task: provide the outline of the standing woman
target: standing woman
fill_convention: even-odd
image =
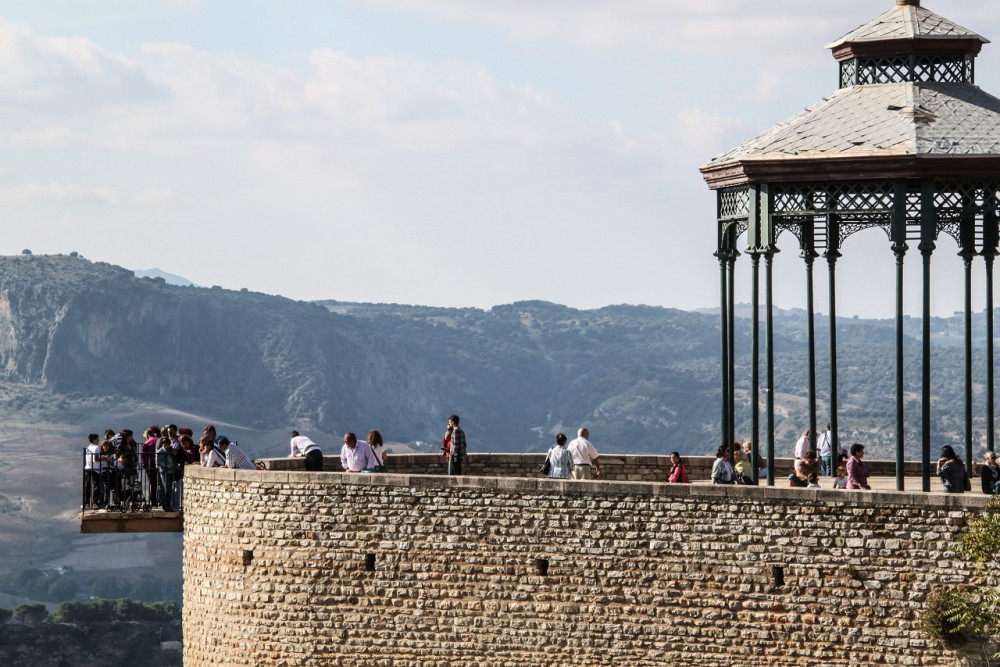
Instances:
[[[386,453],[382,436],[378,430],[371,430],[368,435],[367,441],[373,453],[376,462],[372,472],[379,472],[383,473],[388,472],[385,462]]]
[[[712,480],[713,484],[732,484],[735,472],[733,467],[729,460],[730,458],[730,448],[725,445],[721,445],[717,451],[717,457],[713,465],[712,474]]]
[[[959,458],[952,446],[944,445],[941,451],[941,456],[937,464],[937,474],[941,479],[944,491],[948,493],[963,493],[971,488],[971,483],[965,482],[968,478],[963,461]]]
[[[669,474],[668,481],[671,483],[690,483],[686,469],[678,452],[671,452],[670,459],[672,465]]]
[[[573,465],[572,456],[567,448],[567,436],[560,432],[556,437],[556,444],[549,451],[547,456],[550,463],[549,478],[558,479],[569,479]]]
[[[159,475],[156,458],[156,452],[161,435],[160,427],[154,424],[149,427],[144,434],[145,438],[141,451],[141,461],[142,467],[145,473],[148,485],[148,493],[147,500],[150,506],[157,506],[157,491]]]
[[[864,455],[864,444],[856,443],[851,446],[850,451],[851,455],[846,467],[848,480],[847,483],[847,489],[865,489],[870,490],[867,471],[865,464],[861,460]]]

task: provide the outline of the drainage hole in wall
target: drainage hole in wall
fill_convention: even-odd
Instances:
[[[772,566],[772,577],[773,585],[777,587],[784,586],[784,570],[782,566]]]
[[[546,558],[536,558],[535,561],[535,567],[538,574],[545,577],[548,573],[549,565],[549,560]]]
[[[242,562],[244,566],[248,566],[252,563],[254,556],[253,550],[242,550]]]
[[[366,571],[376,571],[376,555],[373,553],[367,553],[365,556],[365,567]]]

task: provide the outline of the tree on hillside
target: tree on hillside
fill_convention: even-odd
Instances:
[[[21,604],[13,610],[12,616],[14,620],[29,625],[35,625],[44,621],[48,614],[47,610],[43,604]]]

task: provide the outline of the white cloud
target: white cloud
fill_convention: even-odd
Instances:
[[[175,203],[179,200],[169,188],[150,188],[135,192],[126,192],[110,187],[94,187],[75,184],[59,183],[29,184],[0,188],[0,203],[10,205],[34,205],[48,203],[79,204],[96,204],[118,206],[157,207]]]
[[[665,52],[719,57],[758,56],[763,52],[801,54],[801,45],[821,46],[857,26],[844,21],[845,16],[865,17],[872,9],[870,1],[862,0],[834,3],[804,3],[799,0],[772,0],[765,5],[752,0],[715,0],[697,3],[684,0],[476,0],[368,0],[374,4],[441,15],[451,19],[497,26],[517,39],[530,40],[559,38],[587,48],[606,49],[635,48]]]
[[[52,109],[57,105],[72,102],[77,110],[97,104],[155,97],[158,91],[137,65],[122,56],[106,52],[93,42],[83,37],[50,37],[38,35],[27,26],[15,24],[0,17],[0,104],[31,104],[33,109]]]
[[[679,109],[671,122],[671,134],[675,141],[689,152],[702,158],[720,153],[727,148],[723,140],[727,132],[743,127],[743,120],[718,112],[704,109],[699,106],[691,106]]]

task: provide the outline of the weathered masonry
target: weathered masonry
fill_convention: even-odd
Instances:
[[[972,570],[947,550],[955,534],[989,500],[986,496],[680,485],[639,482],[582,482],[516,478],[246,471],[192,468],[186,472],[184,571],[184,665],[478,664],[491,665],[590,664],[669,665],[938,665],[975,664],[976,656],[962,656],[934,644],[919,630],[919,613],[934,586],[971,581]]]

